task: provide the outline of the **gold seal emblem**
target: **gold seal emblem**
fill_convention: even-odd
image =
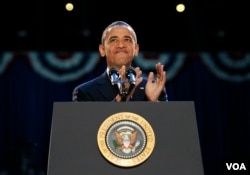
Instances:
[[[138,165],[144,162],[151,154],[154,148],[155,144],[155,137],[154,132],[151,126],[148,121],[141,116],[134,113],[126,112],[121,112],[110,116],[100,125],[97,136],[97,141],[99,149],[101,153],[107,160],[115,165],[123,167],[130,167]]]

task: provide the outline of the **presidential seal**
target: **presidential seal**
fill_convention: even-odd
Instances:
[[[120,112],[122,113],[117,113],[108,117],[100,126],[97,135],[97,141],[99,149],[101,153],[105,158],[107,160],[115,165],[123,167],[129,167],[136,166],[144,162],[151,154],[154,148],[155,142],[155,137],[154,132],[151,126],[148,121],[147,121],[141,116],[134,113],[126,112]]]

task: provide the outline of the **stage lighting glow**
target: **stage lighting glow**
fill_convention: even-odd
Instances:
[[[65,7],[67,11],[72,11],[74,9],[74,5],[71,3],[67,3]]]
[[[177,4],[176,8],[177,12],[184,12],[185,10],[185,5],[183,4]]]

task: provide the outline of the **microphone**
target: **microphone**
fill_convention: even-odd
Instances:
[[[136,78],[134,77],[136,77],[136,73],[133,67],[132,66],[128,67],[128,69],[126,71],[126,77],[128,78],[130,85],[135,85]]]
[[[117,69],[113,68],[112,67],[109,71],[109,76],[111,80],[112,85],[117,85],[119,81],[119,74]]]

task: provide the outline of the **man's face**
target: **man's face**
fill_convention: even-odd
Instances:
[[[99,49],[101,56],[105,56],[106,58],[107,64],[109,68],[114,67],[119,68],[123,65],[127,66],[126,67],[130,66],[134,57],[137,56],[139,49],[139,45],[135,42],[135,38],[132,31],[126,27],[122,26],[115,26],[110,29],[107,33],[106,38],[105,36],[103,45],[99,45]]]

